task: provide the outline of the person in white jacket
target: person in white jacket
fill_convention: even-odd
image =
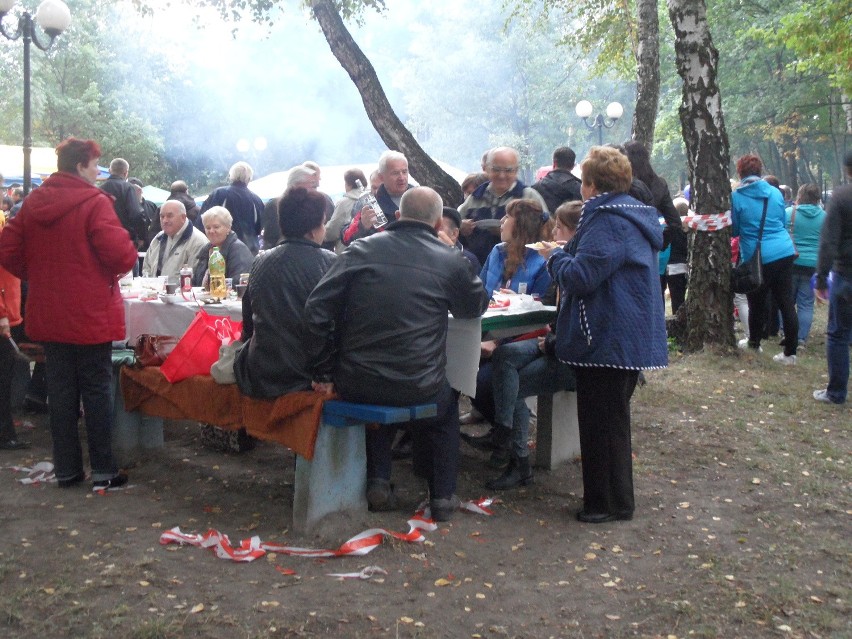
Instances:
[[[208,243],[207,236],[188,221],[184,204],[177,200],[167,200],[160,209],[160,220],[162,231],[154,237],[145,255],[142,271],[144,276],[149,277],[166,276],[177,280],[181,267],[185,264],[193,264],[199,251]]]

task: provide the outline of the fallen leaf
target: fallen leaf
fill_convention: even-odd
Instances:
[[[55,593],[55,588],[50,587],[46,587],[42,589],[45,593],[51,595]]]
[[[437,587],[441,587],[449,585],[453,582],[445,578],[439,578],[433,583]]]
[[[140,586],[145,587],[150,586],[150,582],[143,580],[138,582]]]
[[[402,617],[398,620],[402,623],[409,624],[413,624],[414,620],[412,618],[405,616]]]
[[[191,610],[190,611],[191,614],[195,614],[200,612],[204,610],[205,608],[204,604],[200,603],[194,606],[193,606]]]
[[[758,478],[752,478],[751,483],[755,485],[757,485],[761,484],[761,480]]]
[[[735,608],[744,608],[746,605],[747,604],[743,601],[737,601],[735,604]]]
[[[620,620],[620,615],[608,614],[606,615],[605,615],[607,619],[615,621],[616,620]]]
[[[282,566],[276,566],[276,570],[280,573],[284,575],[295,575],[296,573],[295,569],[290,568],[286,568]]]
[[[597,558],[597,555],[594,553],[589,552],[584,555],[584,559],[589,560],[593,560]]]

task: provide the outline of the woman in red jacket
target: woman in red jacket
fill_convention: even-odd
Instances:
[[[94,141],[69,138],[57,146],[58,170],[26,198],[18,215],[8,223],[0,239],[0,264],[29,285],[26,307],[28,337],[44,344],[50,420],[56,477],[60,487],[69,487],[85,480],[78,426],[79,402],[82,397],[94,490],[104,490],[124,485],[128,476],[119,472],[112,456],[112,381],[111,342],[125,339],[123,306],[117,279],[132,268],[138,258],[135,247],[116,216],[110,196],[93,185],[98,173],[99,145]]]
[[[20,311],[20,281],[0,266],[0,450],[18,450],[28,448],[30,443],[19,440],[15,431],[11,411],[11,389],[15,359],[15,351],[11,339],[11,328],[22,323]],[[0,224],[0,237],[4,228]]]

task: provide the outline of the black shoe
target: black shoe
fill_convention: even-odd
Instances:
[[[3,441],[0,441],[0,450],[21,450],[30,448],[30,443],[25,441],[19,440],[15,438]]]
[[[489,451],[494,450],[497,446],[494,437],[496,429],[493,427],[483,435],[472,435],[462,432],[460,435],[462,440],[472,447],[480,450]]]
[[[95,492],[106,491],[118,488],[127,484],[128,480],[128,474],[120,472],[112,479],[93,482],[93,491]]]
[[[633,511],[623,511],[615,513],[589,513],[584,510],[580,510],[576,516],[577,520],[584,523],[590,523],[594,524],[605,523],[615,521],[623,521],[632,520],[633,516]]]
[[[442,498],[430,499],[430,511],[432,520],[436,522],[445,522],[450,520],[455,512],[460,507],[460,501],[456,495],[453,495],[447,499]]]
[[[529,462],[529,457],[519,458],[513,457],[510,461],[504,473],[495,479],[486,482],[486,487],[493,490],[505,490],[527,485],[533,482],[533,474]]]
[[[81,473],[71,478],[57,480],[57,483],[60,488],[69,488],[78,484],[85,480],[85,473]]]
[[[397,502],[393,484],[388,480],[377,478],[372,479],[368,479],[367,488],[367,498],[369,511],[378,512],[397,510]]]

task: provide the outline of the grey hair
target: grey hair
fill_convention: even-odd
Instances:
[[[312,178],[316,175],[316,171],[314,169],[310,168],[303,164],[290,169],[287,180],[287,189],[298,185]]]
[[[518,165],[520,161],[520,157],[519,152],[515,149],[511,147],[496,147],[489,150],[486,154],[486,166],[489,167],[493,165],[494,156],[499,153],[506,152],[510,152],[514,155],[515,159],[515,164]]]
[[[436,191],[428,187],[416,187],[406,191],[402,196],[400,203],[400,218],[419,221],[433,226],[441,219],[443,211],[443,201]]]
[[[388,150],[382,153],[378,161],[378,172],[383,175],[384,175],[388,162],[400,160],[405,161],[406,165],[408,164],[406,156],[400,152]]]
[[[321,171],[320,166],[316,162],[308,160],[303,162],[302,165],[303,166],[313,170],[318,173]]]
[[[239,161],[230,167],[229,172],[229,181],[232,183],[239,182],[247,184],[253,179],[253,169],[249,164],[243,161]]]
[[[202,222],[218,220],[230,229],[232,227],[233,219],[229,211],[224,206],[213,206],[201,215]]]
[[[167,205],[171,207],[177,205],[179,212],[186,216],[186,208],[184,204],[179,200],[168,200],[162,204],[160,208],[161,212]]]
[[[114,175],[123,175],[128,173],[130,167],[129,162],[122,158],[116,158],[111,161],[109,168],[109,172]]]

